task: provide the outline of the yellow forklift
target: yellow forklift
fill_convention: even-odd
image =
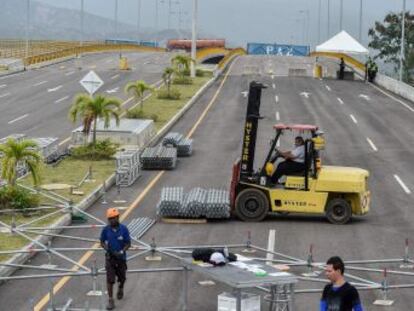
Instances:
[[[370,204],[370,192],[368,188],[369,171],[359,168],[321,165],[320,152],[324,149],[325,141],[322,133],[317,126],[309,125],[290,125],[278,124],[274,126],[275,132],[275,137],[271,142],[271,146],[262,167],[258,171],[254,171],[254,162],[258,123],[261,118],[260,113],[261,93],[265,86],[260,83],[252,81],[250,84],[241,158],[234,163],[230,191],[230,200],[233,213],[242,221],[261,221],[270,213],[288,214],[292,213],[314,215],[324,215],[332,224],[345,224],[349,222],[353,215],[364,215],[368,213]],[[305,168],[303,172],[287,176],[284,184],[275,186],[269,181],[273,171],[272,162],[280,156],[275,148],[282,134],[287,131],[296,131],[304,135],[305,161]]]

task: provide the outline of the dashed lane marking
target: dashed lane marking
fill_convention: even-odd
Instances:
[[[59,103],[68,99],[69,99],[69,96],[64,96],[66,97],[63,97],[55,101],[55,103]]]
[[[357,120],[353,114],[350,114],[350,117],[355,124],[359,123],[357,121]]]
[[[344,103],[342,99],[338,97],[337,100],[338,100],[340,104],[344,104]]]
[[[24,115],[19,117],[8,122],[8,124],[12,124],[25,118],[29,115],[27,114]]]
[[[375,145],[370,138],[367,138],[367,140],[369,144],[374,151],[378,151],[378,149]]]
[[[405,184],[398,175],[394,174],[394,177],[399,184],[402,188],[407,194],[411,194],[411,191]]]
[[[33,86],[36,86],[34,87],[42,85],[48,82],[49,81],[41,81],[39,82],[34,84]]]

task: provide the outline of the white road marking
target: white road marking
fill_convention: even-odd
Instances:
[[[1,95],[0,94],[0,98],[3,98],[10,95],[10,93],[5,93]]]
[[[331,88],[327,85],[325,85],[326,89],[329,91],[331,91]]]
[[[106,93],[110,94],[118,92],[119,88],[120,87],[116,87],[116,88],[108,90],[106,90]]]
[[[108,63],[111,63],[113,60],[114,59],[109,59],[104,62]]]
[[[148,62],[144,62],[144,65],[150,64],[150,61],[146,61]]]
[[[115,79],[119,77],[121,75],[119,74],[112,76],[111,79]]]
[[[274,75],[271,75],[271,76],[272,81],[275,77]]]
[[[89,66],[89,69],[95,69],[96,67],[96,65],[93,65]]]
[[[276,121],[280,121],[280,114],[278,110],[275,115],[276,119]]]
[[[248,91],[244,91],[240,93],[242,94],[244,98],[246,98],[248,94]]]
[[[357,124],[358,123],[356,119],[353,114],[350,114],[350,117],[355,124]]]
[[[275,246],[275,240],[276,230],[272,229],[270,230],[269,231],[268,242],[266,258],[267,262],[266,263],[267,265],[271,265],[274,258],[274,254],[273,254]]]
[[[2,84],[1,86],[0,84],[0,88],[3,88],[7,86],[6,84]]]
[[[338,100],[340,104],[344,104],[344,103],[342,99],[338,97],[337,100]]]
[[[51,88],[46,91],[50,92],[54,92],[57,91],[62,88],[62,85],[60,85],[54,88]]]
[[[367,138],[367,140],[371,147],[374,151],[378,151],[377,147],[375,145],[370,138]]]
[[[401,100],[397,98],[385,91],[375,85],[370,83],[370,85],[378,90],[395,101],[399,103],[408,109],[412,112],[414,112],[414,108],[407,104]]]
[[[8,122],[8,124],[12,124],[25,118],[29,115],[27,114],[24,115],[19,117]]]
[[[63,97],[55,101],[55,103],[59,103],[65,100],[69,99],[69,96],[64,96],[66,97]]]
[[[34,86],[39,86],[48,82],[49,81],[42,81],[40,82],[39,82],[33,85]]]
[[[75,73],[75,71],[72,71],[65,73],[65,76],[69,76]]]
[[[370,97],[369,96],[364,94],[360,94],[359,96],[360,98],[364,98],[365,100],[370,101]]]
[[[272,87],[274,90],[276,87],[276,86],[273,82]]]
[[[312,94],[311,93],[307,92],[301,92],[300,95],[306,98],[310,98],[308,97]]]
[[[407,194],[411,194],[411,191],[405,184],[398,175],[394,174],[394,177],[396,180]]]
[[[279,98],[277,94],[275,97],[275,102],[278,103],[279,102]]]

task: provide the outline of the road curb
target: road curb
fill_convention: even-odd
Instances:
[[[150,146],[157,143],[183,116],[195,103],[203,94],[207,90],[218,80],[222,73],[226,70],[228,66],[236,57],[230,59],[222,69],[217,71],[211,79],[199,89],[196,93],[174,117],[165,125],[161,129],[145,146]],[[85,210],[92,206],[96,202],[99,200],[103,193],[112,187],[115,183],[116,177],[114,172],[105,182],[104,184],[96,188],[93,192],[75,206],[79,209]],[[30,253],[25,253],[13,255],[10,259],[5,262],[5,264],[16,264],[20,265],[25,263],[37,254],[36,252],[29,252]],[[15,267],[0,266],[0,277],[6,277],[11,275],[16,271],[20,269]],[[65,226],[71,224],[71,219],[70,215],[65,215],[50,227]],[[54,238],[53,237],[45,236],[39,236],[34,240],[45,245]],[[22,250],[29,251],[34,248],[37,248],[35,242],[32,242],[22,248]],[[55,230],[51,229],[46,231],[46,233],[56,233],[64,230]]]

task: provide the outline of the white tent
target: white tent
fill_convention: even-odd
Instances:
[[[370,52],[356,40],[345,31],[342,31],[330,39],[320,45],[316,46],[316,52],[331,52],[335,53],[354,54],[366,54]]]

